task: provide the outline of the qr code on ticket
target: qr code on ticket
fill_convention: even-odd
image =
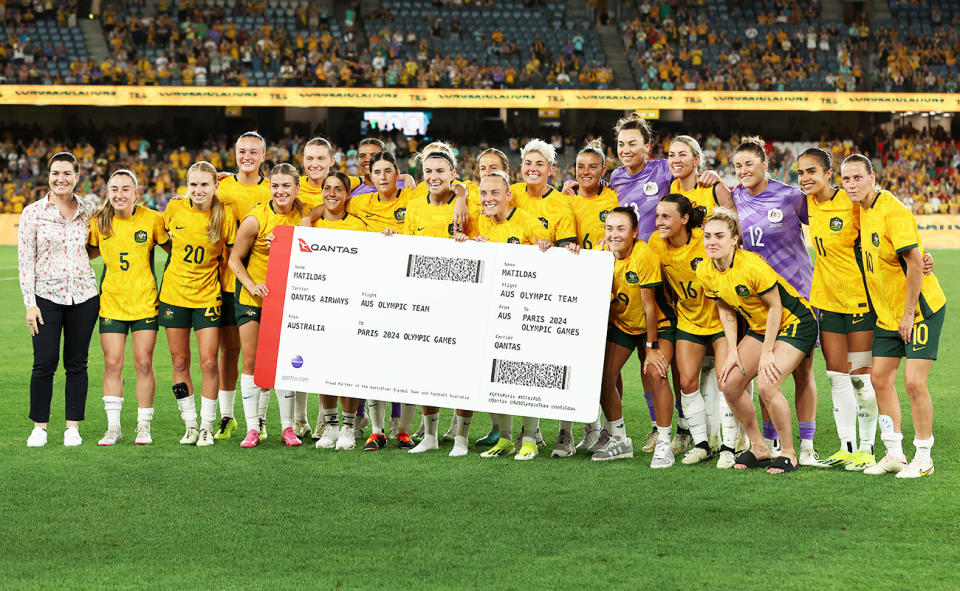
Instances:
[[[476,259],[409,254],[408,261],[407,277],[412,278],[469,283],[480,283],[483,278],[483,261]]]
[[[570,386],[570,367],[552,364],[493,359],[491,382],[505,384],[567,390]]]

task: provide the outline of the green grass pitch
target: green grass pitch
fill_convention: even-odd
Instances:
[[[447,457],[448,443],[438,452],[413,457],[391,447],[377,453],[281,448],[275,401],[270,410],[271,437],[257,450],[240,450],[238,435],[207,450],[177,445],[183,429],[172,395],[169,354],[161,332],[155,357],[158,387],[152,446],[132,445],[136,414],[132,354],[128,347],[127,398],[123,412],[125,442],[111,449],[95,446],[106,425],[101,399],[102,355],[96,333],[89,358],[90,388],[81,448],[63,448],[63,372],[57,373],[49,444],[43,449],[26,449],[29,376],[32,358],[16,270],[16,249],[0,247],[0,334],[4,334],[0,381],[0,522],[6,543],[0,557],[0,588],[19,589],[307,588],[398,588],[529,589],[533,588],[800,589],[956,588],[959,584],[960,530],[957,526],[960,413],[957,396],[960,315],[950,309],[930,381],[935,411],[935,475],[917,482],[808,468],[784,477],[716,470],[713,463],[651,471],[648,454],[612,463],[594,463],[584,454],[563,461],[542,457],[532,462]],[[633,359],[626,370],[625,416],[635,442],[648,429],[647,413],[639,388],[639,364]],[[819,401],[817,449],[824,458],[837,447],[828,382],[817,354]],[[960,252],[936,251],[936,271],[949,297],[960,292]],[[903,393],[905,450],[913,454],[909,406]],[[555,437],[555,421],[543,421],[548,453]],[[484,435],[490,423],[478,415],[471,438]]]

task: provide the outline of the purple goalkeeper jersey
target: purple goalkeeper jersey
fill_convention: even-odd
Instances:
[[[665,159],[649,160],[641,171],[633,175],[627,173],[626,168],[622,167],[615,169],[611,175],[609,185],[616,191],[620,205],[633,208],[638,217],[638,239],[647,241],[652,233],[656,230],[656,207],[661,198],[669,194],[670,186],[674,178]]]
[[[733,189],[732,194],[737,210],[743,235],[744,248],[762,255],[774,270],[790,283],[802,296],[809,299],[813,273],[813,265],[803,237],[801,224],[808,224],[808,214],[806,196],[800,189],[775,180],[770,180],[766,189],[758,195],[752,195],[744,188],[739,186]]]

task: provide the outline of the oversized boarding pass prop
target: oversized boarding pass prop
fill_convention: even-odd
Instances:
[[[585,422],[597,419],[613,264],[610,252],[583,251],[576,255],[557,247],[544,252],[533,246],[429,238],[301,227],[277,227],[271,249],[254,377],[259,386],[442,407]]]

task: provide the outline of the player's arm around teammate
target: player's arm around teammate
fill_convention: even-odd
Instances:
[[[680,135],[673,139],[669,145],[667,161],[671,172],[675,179],[670,187],[671,193],[679,193],[687,197],[695,206],[703,206],[706,210],[706,217],[710,215],[715,207],[722,207],[736,211],[730,190],[723,182],[717,182],[711,186],[700,184],[700,176],[704,167],[701,147],[695,139],[687,135]]]
[[[158,294],[153,265],[155,245],[170,251],[170,241],[160,214],[137,203],[143,195],[133,171],[121,169],[114,172],[107,182],[105,204],[92,220],[89,244],[95,255],[102,256],[104,267],[100,288],[100,341],[104,356],[103,399],[108,427],[98,446],[111,446],[121,441],[121,411],[124,398],[122,373],[128,332],[132,335],[134,365],[136,373],[137,424],[135,444],[152,444],[151,425],[156,387],[153,358],[158,332]]]
[[[933,407],[928,388],[929,372],[938,352],[939,339],[945,315],[946,297],[935,275],[923,275],[923,249],[916,221],[909,209],[890,193],[875,187],[876,177],[870,160],[858,153],[845,159],[840,168],[843,186],[849,198],[861,208],[861,240],[867,289],[877,315],[877,326],[874,332],[872,377],[877,397],[881,438],[887,450],[885,457],[875,465],[864,470],[868,474],[896,473],[898,478],[919,478],[933,473],[934,468],[930,453],[934,440],[932,431]],[[896,375],[902,358],[906,358],[905,381],[915,432],[914,445],[917,452],[908,465],[902,449],[901,412],[895,385]]]
[[[775,474],[794,471],[798,466],[792,438],[792,419],[789,406],[781,391],[781,383],[811,352],[817,337],[817,324],[808,303],[757,254],[739,248],[740,230],[736,215],[719,207],[704,225],[704,246],[710,260],[698,265],[697,274],[708,297],[716,300],[727,340],[728,356],[718,373],[721,388],[730,405],[751,441],[752,449],[737,456],[736,469],[768,467],[767,473]],[[754,407],[743,388],[757,376],[759,395],[768,409],[774,425],[782,436],[782,455],[770,460],[772,452],[764,441],[757,422]],[[737,344],[736,310],[745,318],[749,327],[748,334]]]
[[[186,432],[179,442],[185,445],[209,446],[214,444],[212,425],[216,417],[219,382],[218,354],[222,299],[219,272],[221,260],[227,258],[236,235],[237,226],[232,214],[217,198],[217,171],[209,162],[201,161],[192,165],[187,173],[188,199],[172,200],[164,213],[164,226],[172,241],[170,256],[164,272],[160,295],[159,322],[165,328],[171,356],[174,382],[173,390]],[[202,377],[201,384],[201,408],[199,429],[191,372],[190,333],[192,328],[195,333]]]

